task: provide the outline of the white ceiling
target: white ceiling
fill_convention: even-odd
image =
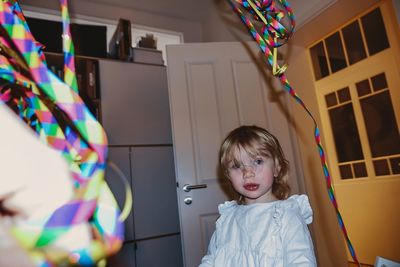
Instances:
[[[137,9],[138,10],[157,14],[194,21],[201,21],[206,20],[210,9],[215,7],[218,3],[228,0],[80,0],[83,1],[101,3],[120,7]],[[298,28],[338,0],[288,0],[288,2],[294,11],[297,26]]]

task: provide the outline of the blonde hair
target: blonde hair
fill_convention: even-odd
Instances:
[[[289,166],[279,142],[275,136],[263,128],[256,126],[240,126],[229,133],[223,142],[221,146],[219,155],[221,168],[224,174],[228,177],[228,168],[231,163],[240,164],[239,160],[235,156],[235,152],[242,149],[251,156],[255,157],[258,155],[265,156],[269,155],[273,157],[274,161],[278,163],[280,167],[279,172],[275,178],[272,187],[272,192],[276,198],[282,200],[287,199],[290,193],[290,187],[287,181],[288,177]]]

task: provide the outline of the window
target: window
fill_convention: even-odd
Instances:
[[[311,51],[311,58],[315,76],[316,80],[318,80],[329,75],[329,72],[327,60],[325,49],[322,41],[310,49]]]
[[[369,90],[369,94],[362,94],[359,99],[367,133],[369,144],[371,151],[376,176],[392,174],[399,174],[400,150],[400,141],[399,132],[391,97],[387,84],[385,73],[381,73],[369,79],[372,86],[372,90]]]
[[[352,102],[348,87],[327,94],[325,98],[327,106],[336,149],[341,177],[343,179],[348,179],[356,177],[364,177],[367,175],[363,153],[357,126]]]
[[[365,37],[369,53],[369,55],[373,55],[389,47],[389,43],[387,37],[386,31],[384,30],[385,28],[382,17],[379,7],[371,12],[360,18],[363,26]]]
[[[358,100],[361,108],[362,120],[356,117],[354,110],[353,101],[348,87],[335,91],[325,95],[326,106],[328,110],[341,177],[341,179],[346,179],[364,177],[368,176],[368,172],[365,165],[365,159],[357,124],[358,119],[359,126],[363,120],[367,135],[368,143],[376,176],[380,176],[394,174],[399,174],[400,152],[400,139],[398,127],[390,93],[384,72],[367,79],[357,82],[354,86],[358,96]]]
[[[311,57],[315,79],[318,80],[347,67],[347,61],[351,65],[356,63],[385,49],[389,48],[389,44],[380,9],[377,8],[334,33],[310,48]],[[366,53],[368,50],[368,56]]]
[[[336,168],[335,173],[338,180],[367,179],[374,179],[384,177],[392,177],[400,174],[400,135],[399,131],[400,117],[400,102],[397,101],[399,94],[400,79],[398,75],[398,69],[390,46],[380,6],[354,20],[310,47],[310,56],[315,78],[315,85],[323,119],[324,131],[328,131],[331,153],[335,153],[334,160],[330,160],[331,168]],[[393,65],[389,65],[389,61],[393,61]]]
[[[331,68],[331,72],[334,73],[346,67],[347,66],[346,59],[342,45],[340,34],[338,31],[325,39],[325,43],[327,48],[327,52],[329,60],[329,64]]]
[[[356,63],[361,60],[365,58],[366,58],[366,54],[364,45],[362,40],[361,29],[360,31],[359,21],[354,21],[354,22],[343,28],[342,31],[344,41],[346,48],[347,53],[349,62],[350,65]]]

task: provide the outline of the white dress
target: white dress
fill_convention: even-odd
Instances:
[[[207,255],[204,256],[199,267],[286,267],[291,266],[302,267],[317,266],[311,237],[307,225],[312,222],[312,211],[307,195],[294,195],[285,200],[280,200],[269,203],[259,203],[248,205],[238,205],[236,201],[226,202],[218,206],[220,216],[216,223],[216,229],[210,241]]]

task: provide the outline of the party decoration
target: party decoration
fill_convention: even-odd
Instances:
[[[32,36],[21,9],[17,2],[2,0],[0,4],[0,104],[4,103],[20,116],[37,134],[40,139],[61,153],[69,165],[74,188],[74,197],[51,214],[44,215],[39,219],[23,221],[14,226],[12,233],[32,257],[38,266],[52,266],[69,265],[92,266],[99,263],[106,257],[117,252],[121,247],[123,240],[123,221],[130,212],[131,200],[129,193],[124,211],[121,213],[113,196],[104,179],[107,153],[107,141],[104,130],[79,97],[74,66],[74,51],[69,26],[69,18],[66,0],[60,0],[63,23],[63,47],[65,63],[64,72],[64,81],[62,81],[47,68],[42,46]],[[53,246],[62,238],[77,231],[85,224],[89,225],[92,240],[87,246],[71,250],[61,246]]]
[[[277,62],[277,48],[286,43],[293,34],[295,26],[295,22],[293,12],[291,8],[286,0],[228,0],[235,13],[239,16],[241,20],[245,25],[272,67],[272,74],[278,78],[285,89],[303,108],[312,119],[315,127],[314,136],[317,146],[326,182],[329,198],[336,212],[338,221],[341,228],[351,255],[355,263],[359,264],[355,251],[350,240],[344,223],[338,207],[334,192],[334,187],[328,169],[324,151],[321,141],[319,128],[315,119],[310,111],[302,100],[290,84],[285,74],[285,70],[287,69],[287,65],[279,66]],[[261,23],[261,27],[256,26]]]
[[[75,92],[78,92],[77,79],[75,73],[74,47],[71,37],[70,26],[70,21],[67,3],[67,0],[60,0],[63,29],[63,37],[62,35],[63,42],[64,64],[64,79],[65,83],[71,87]]]

